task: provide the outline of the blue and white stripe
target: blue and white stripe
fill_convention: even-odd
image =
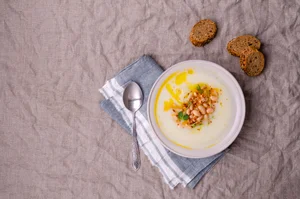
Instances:
[[[174,162],[170,157],[170,152],[165,149],[155,135],[153,131],[145,117],[138,111],[136,114],[137,127],[137,131],[139,144],[142,150],[148,158],[152,165],[156,166],[162,174],[165,181],[170,187],[172,189],[180,183],[185,187],[191,180],[191,175],[187,175],[190,171],[182,171]],[[122,98],[122,94],[124,90],[124,88],[118,84],[117,80],[114,78],[106,82],[106,83],[99,91],[103,94],[105,98],[110,100],[121,114],[124,120],[128,126],[131,126],[131,114],[124,106]]]

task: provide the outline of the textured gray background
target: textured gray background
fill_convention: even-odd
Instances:
[[[300,120],[300,63],[299,59],[300,39],[300,0],[282,1],[278,0],[262,1],[204,1],[192,0],[180,1],[164,0],[109,1],[93,0],[89,1],[67,0],[54,1],[21,0],[17,1],[1,0],[0,5],[0,137],[0,198],[154,198],[217,198],[297,198],[300,194]],[[245,124],[238,138],[232,146],[232,150],[208,173],[194,190],[178,187],[172,191],[164,183],[158,170],[150,165],[149,161],[142,154],[142,169],[136,173],[132,171],[130,157],[130,137],[100,109],[98,103],[103,98],[97,90],[113,75],[142,54],[150,54],[165,68],[175,63],[190,59],[203,59],[215,62],[227,69],[237,78],[245,94],[247,105],[247,114]],[[238,58],[229,55],[226,51],[226,43],[234,37],[245,33],[256,35],[263,43],[262,50],[266,57],[266,67],[261,76],[254,78],[248,77],[240,70]],[[215,39],[203,48],[194,48],[187,39],[190,29],[200,18],[210,18],[217,22],[219,30]]]

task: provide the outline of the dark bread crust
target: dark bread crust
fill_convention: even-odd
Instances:
[[[257,38],[251,35],[242,35],[229,41],[227,45],[227,49],[228,51],[231,55],[240,57],[241,53],[248,47],[252,47],[256,49],[260,49],[261,43]]]
[[[265,63],[264,55],[259,51],[256,49],[252,47],[248,47],[243,51],[242,52],[240,58],[240,65],[244,72],[249,76],[255,76],[259,75],[263,71]]]
[[[190,38],[191,43],[195,46],[199,47],[203,46],[211,41],[215,36],[217,32],[217,28],[216,23],[208,19],[204,19],[202,20],[201,20],[193,26],[192,30],[191,30],[189,38]]]

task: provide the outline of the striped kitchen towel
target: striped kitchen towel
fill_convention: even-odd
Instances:
[[[140,110],[136,114],[138,141],[141,149],[149,159],[152,165],[156,166],[163,176],[164,180],[170,187],[172,189],[179,184],[193,188],[194,188],[201,179],[224,154],[224,151],[212,157],[197,159],[192,159],[179,156],[164,148],[150,126],[147,120],[147,113],[146,106],[149,93],[153,84],[163,71],[161,67],[149,56],[144,55],[133,63],[128,66],[120,72],[113,78],[107,81],[103,87],[99,90],[104,96],[106,99],[100,102],[101,108],[110,115],[112,119],[122,126],[127,132],[131,134],[131,121],[132,115],[124,106],[122,99],[122,95],[126,84],[131,81],[137,82],[142,88],[144,95],[144,103]]]

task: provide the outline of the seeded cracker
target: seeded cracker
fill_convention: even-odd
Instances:
[[[236,38],[235,38],[228,42],[227,47],[228,52],[232,55],[240,57],[241,53],[248,47],[252,47],[256,49],[260,49],[261,43],[257,38],[251,35],[243,35]]]
[[[204,19],[202,20],[201,20],[193,26],[193,27],[190,33],[190,40],[193,45],[199,47],[203,46],[208,43],[215,37],[217,30],[217,28],[216,23],[208,19]]]
[[[240,60],[240,65],[243,70],[247,75],[251,76],[255,76],[259,75],[263,71],[265,63],[264,55],[259,51],[256,49],[252,47],[248,47],[241,53]]]

